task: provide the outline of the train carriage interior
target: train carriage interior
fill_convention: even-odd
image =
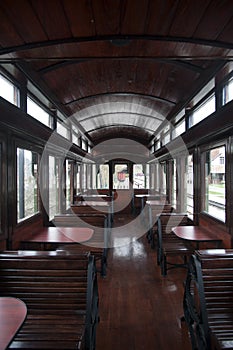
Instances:
[[[30,302],[16,283],[18,294],[7,285],[5,254],[19,254],[21,260],[28,254],[33,265],[33,253],[41,264],[46,254],[46,262],[67,255],[68,260],[80,253],[93,258],[97,280],[92,279],[93,286],[98,285],[98,302],[94,298],[99,313],[92,322],[92,330],[85,328],[77,343],[76,349],[95,350],[150,350],[155,349],[206,350],[233,349],[232,281],[233,253],[233,146],[233,0],[227,0],[23,0],[0,0],[0,270],[0,300],[7,295],[22,299],[28,308],[28,316],[21,327],[4,349],[72,349],[75,343],[70,333],[73,326],[57,325],[55,340],[32,327],[44,329],[31,311]],[[204,306],[197,306],[194,313],[189,302],[194,296],[196,289],[200,299],[207,298]],[[217,269],[224,269],[224,277],[214,273]],[[72,233],[74,228],[83,229],[82,233]],[[203,279],[196,282],[197,274],[203,274]],[[215,305],[222,305],[221,311]]]

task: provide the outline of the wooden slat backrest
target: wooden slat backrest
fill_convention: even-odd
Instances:
[[[20,251],[14,252],[0,253],[0,296],[9,295],[17,297],[23,300],[31,311],[39,308],[45,310],[65,312],[69,310],[73,311],[74,309],[86,311],[86,301],[88,277],[88,258],[87,254],[60,254],[56,252],[34,252]]]
[[[96,258],[101,260],[101,267],[100,271],[102,276],[106,275],[107,260],[108,252],[111,242],[111,227],[109,227],[108,220],[105,214],[80,214],[73,215],[75,214],[59,214],[54,216],[54,224],[57,226],[86,226],[94,229],[94,234],[92,238],[84,244],[88,247],[87,248]],[[79,250],[81,246],[76,246],[75,250]],[[71,245],[67,245],[67,249],[72,248]]]
[[[215,342],[214,348],[223,349],[233,348],[233,249],[212,249],[210,250],[204,250],[196,251],[190,260],[189,269],[186,280],[186,284],[184,296],[184,310],[190,333],[193,346],[198,346],[203,349],[212,349],[212,343]]]
[[[83,205],[71,205],[70,212],[70,214],[82,215],[83,214],[99,214],[106,215],[107,219],[107,224],[110,228],[113,220],[113,202],[108,206],[107,207],[103,205],[104,206],[98,206],[94,207],[86,205],[82,206]]]
[[[60,349],[95,349],[95,343],[96,325],[98,322],[98,287],[97,283],[95,262],[94,257],[89,254],[81,254],[64,251],[6,251],[0,253],[0,296],[11,296],[22,299],[26,304],[28,313],[24,324],[14,339],[10,348],[51,349],[55,350]]]
[[[93,244],[90,242],[96,242],[97,239],[99,243],[98,245],[99,247],[108,248],[110,239],[110,228],[108,227],[108,223],[106,215],[102,214],[75,214],[77,215],[69,214],[56,214],[53,221],[55,226],[66,227],[71,227],[75,226],[82,227],[88,227],[94,229],[94,233],[93,238],[86,244],[90,246]]]
[[[185,225],[189,225],[190,223],[188,216],[184,213],[162,213],[158,218],[158,230],[160,230],[164,238],[168,238],[166,237],[177,239],[177,237],[173,234],[172,233],[172,228],[178,226]]]

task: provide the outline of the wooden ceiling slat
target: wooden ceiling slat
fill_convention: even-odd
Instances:
[[[131,34],[135,35],[140,34],[144,34],[145,32],[145,23],[147,23],[148,7],[149,0],[139,1],[140,2],[133,0],[126,0],[126,1],[122,3],[124,4],[124,8],[121,25],[121,34],[126,34],[127,35]]]
[[[225,27],[221,33],[218,37],[218,40],[226,42],[233,43],[233,34],[232,36],[233,30],[233,14],[232,12],[232,17],[228,23],[227,23]]]
[[[68,22],[62,7],[61,3],[57,0],[50,0],[48,1],[32,1],[32,6],[39,19],[44,30],[47,35],[49,40],[54,40],[60,38],[67,38],[71,36],[71,32],[69,27]]]
[[[69,22],[71,32],[74,37],[88,37],[94,35],[95,35],[95,27],[94,29],[95,24],[93,20],[93,18],[92,9],[89,1],[84,1],[71,0],[67,1],[63,1],[63,5],[67,18]]]
[[[222,30],[232,17],[233,11],[233,0],[217,0],[211,2],[207,8],[195,32],[195,36],[200,38],[204,38],[208,37],[210,39],[216,39],[221,34]],[[233,42],[233,39],[230,41]],[[226,12],[226,8],[228,9]]]
[[[43,41],[48,39],[42,27],[38,18],[34,12],[32,7],[30,1],[26,0],[16,0],[18,1],[10,0],[5,0],[0,2],[0,5],[5,12],[19,36],[21,37],[24,43],[35,42]]]
[[[150,0],[148,15],[148,20],[147,31],[146,33],[152,35],[156,33],[156,35],[166,36],[169,34],[170,28],[172,25],[173,21],[176,11],[178,5],[178,1],[164,0],[163,1],[159,0]]]
[[[95,31],[96,35],[107,35],[116,34],[114,35],[120,34],[121,12],[121,5],[122,1],[120,0],[100,0],[96,1],[92,1],[93,10],[94,18]]]
[[[204,13],[208,5],[211,0],[194,0],[196,1],[190,0],[180,0],[177,8],[176,13],[174,20],[170,29],[170,35],[180,37],[192,37],[200,21],[200,19]]]
[[[0,6],[0,44],[2,47],[9,46],[14,46],[22,44],[22,39],[15,30],[14,26],[8,19],[3,9],[2,10]],[[7,37],[6,35],[7,32]],[[1,2],[0,4],[1,6]]]

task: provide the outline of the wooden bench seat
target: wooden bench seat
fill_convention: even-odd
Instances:
[[[78,204],[72,204],[70,207],[69,214],[103,214],[107,216],[108,224],[109,227],[111,227],[113,222],[114,216],[114,202],[112,199],[108,202],[109,201],[103,201],[103,205],[100,205],[97,201],[98,205],[95,205],[95,201],[87,202],[83,201]],[[94,205],[88,205],[88,203],[92,203]]]
[[[10,344],[9,349],[51,349],[55,350],[62,349],[76,349],[95,350],[95,341],[96,327],[98,320],[98,289],[94,257],[89,254],[72,254],[67,252],[45,251],[6,251],[0,253],[0,296],[10,296],[19,298],[25,302],[28,313],[25,322]]]
[[[158,218],[158,222],[157,223],[158,227],[157,232],[158,236],[157,243],[157,262],[161,267],[161,272],[163,276],[166,276],[168,270],[173,268],[180,267],[187,267],[187,259],[194,251],[194,247],[187,242],[185,242],[179,238],[172,232],[172,228],[178,226],[183,225],[187,225],[191,224],[191,223],[187,215],[182,213],[161,213]],[[183,260],[180,263],[180,257]]]
[[[94,229],[94,234],[92,238],[86,243],[81,245],[75,244],[76,243],[62,246],[62,249],[70,250],[79,252],[82,251],[90,251],[91,254],[94,255],[97,261],[100,261],[101,265],[99,270],[102,276],[106,276],[107,270],[107,262],[108,250],[110,245],[111,233],[111,229],[106,215],[102,214],[98,214],[61,214],[55,215],[53,222],[55,226],[66,227],[73,227],[77,226],[88,227]]]
[[[188,272],[185,286],[184,301],[184,314],[189,330],[193,349],[210,350],[214,350],[233,349],[233,249],[212,249],[210,250],[197,250],[190,260]]]

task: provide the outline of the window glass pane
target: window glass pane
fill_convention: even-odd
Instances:
[[[186,163],[185,172],[184,177],[185,175],[184,184],[186,186],[184,189],[184,199],[185,201],[184,206],[187,213],[192,219],[193,217],[194,211],[194,207],[193,188],[193,155],[189,155],[186,159]]]
[[[66,208],[67,210],[70,206],[71,202],[71,167],[72,169],[71,165],[71,162],[68,160],[66,160]]]
[[[160,192],[160,167],[159,163],[156,163],[155,166],[155,190],[156,192]]]
[[[80,192],[81,188],[80,183],[80,165],[77,166],[76,181],[76,191],[79,192]]]
[[[177,124],[172,132],[172,137],[173,139],[185,132],[185,120],[183,120],[178,124]]]
[[[51,127],[51,122],[50,115],[37,104],[29,97],[27,97],[27,113],[45,125],[49,127]]]
[[[230,79],[224,87],[223,90],[223,105],[224,105],[231,101],[232,99],[233,101],[233,78],[231,79]]]
[[[175,209],[176,208],[177,198],[177,194],[176,189],[177,191],[176,180],[176,161],[174,158],[172,165],[172,205]]]
[[[225,221],[225,148],[224,146],[216,148],[204,153],[205,159],[205,198],[204,209],[207,213],[216,218],[220,219],[221,221]]]
[[[166,163],[161,163],[161,170],[162,174],[161,179],[161,193],[166,195]]]
[[[86,168],[86,164],[82,164],[82,172],[81,170],[82,178],[82,185],[81,183],[82,190],[86,190],[87,186],[87,179]]]
[[[64,125],[66,124],[58,122],[57,123],[57,133],[64,137],[64,138],[69,139],[70,137],[69,128]]]
[[[113,189],[129,189],[129,177],[128,168],[127,164],[115,164],[115,171],[113,175]]]
[[[18,106],[19,96],[19,91],[11,82],[1,75],[0,76],[0,96],[7,100],[9,102],[17,106]]]
[[[49,220],[53,219],[55,214],[59,213],[59,164],[57,159],[53,156],[49,156]]]
[[[0,233],[2,233],[2,203],[3,199],[2,192],[2,145],[0,142],[0,182],[1,196],[2,200],[0,202]]]
[[[143,165],[141,164],[134,164],[133,167],[133,188],[140,188],[144,189],[145,187],[145,177],[143,169]]]
[[[38,160],[38,155],[34,152],[28,150],[17,148],[17,217],[18,221],[31,216],[38,212],[38,193],[37,182]]]
[[[190,119],[191,123],[190,122],[190,127],[198,123],[214,112],[215,112],[215,95],[212,95],[211,97],[202,104],[195,110],[193,112]]]
[[[100,189],[108,189],[109,187],[109,165],[107,164],[101,164],[103,165],[99,165],[99,169],[97,175],[97,188]]]

